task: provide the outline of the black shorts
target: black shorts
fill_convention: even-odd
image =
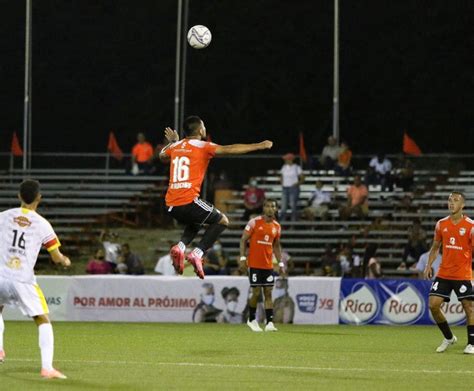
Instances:
[[[263,269],[249,268],[249,281],[251,287],[262,286],[273,286],[274,284],[275,278],[273,274],[273,269]]]
[[[471,281],[467,280],[450,280],[437,277],[432,284],[430,291],[429,296],[438,296],[443,298],[445,302],[449,302],[452,290],[454,290],[457,296],[458,300],[468,299],[469,300],[474,300],[474,293]]]
[[[223,216],[221,212],[208,202],[197,198],[190,203],[180,206],[172,206],[168,207],[168,213],[180,223],[187,225],[190,224],[196,224],[198,225],[219,223]]]

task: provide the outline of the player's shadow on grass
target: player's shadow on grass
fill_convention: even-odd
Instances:
[[[2,377],[11,379],[16,382],[23,382],[31,385],[31,389],[35,389],[34,385],[43,386],[63,388],[65,385],[69,388],[76,388],[80,390],[95,389],[104,389],[104,385],[102,384],[79,380],[73,378],[63,379],[42,379],[36,366],[32,367],[24,366],[26,367],[17,367],[9,369],[8,372],[2,373]],[[126,385],[119,385],[124,387],[124,389],[131,389],[124,386]],[[0,385],[0,390],[1,389],[1,382]],[[118,390],[119,388],[113,388]]]
[[[285,328],[284,333],[295,334],[317,335],[338,336],[358,336],[359,334],[355,332],[354,333],[348,332],[337,332],[331,331],[317,330],[317,329],[313,331],[304,330],[292,329],[286,329]]]

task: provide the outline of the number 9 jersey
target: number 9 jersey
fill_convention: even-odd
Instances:
[[[53,251],[59,247],[60,243],[50,223],[44,218],[34,211],[23,208],[13,208],[0,213],[0,276],[19,282],[34,284],[36,281],[34,275],[34,267],[40,250],[43,245],[49,251]]]
[[[169,186],[166,195],[166,206],[180,206],[189,204],[200,195],[201,187],[209,162],[215,155],[218,145],[213,143],[194,139],[184,139],[171,145],[165,152],[170,158],[170,175]]]

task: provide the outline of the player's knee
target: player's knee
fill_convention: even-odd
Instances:
[[[44,324],[50,323],[49,317],[45,314],[44,315],[40,315],[33,317],[34,320],[37,326],[41,326],[39,325]]]
[[[431,301],[429,303],[429,308],[431,312],[439,312],[441,309],[441,303],[436,301],[437,302]]]
[[[229,221],[226,215],[222,214],[221,220],[219,222],[220,225],[223,225],[227,227],[229,225]]]

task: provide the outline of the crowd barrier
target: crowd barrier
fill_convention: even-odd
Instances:
[[[242,323],[248,314],[247,301],[249,293],[249,285],[247,277],[209,276],[203,281],[196,278],[145,276],[112,276],[39,276],[37,280],[44,293],[53,321],[153,322],[205,322]],[[397,325],[420,324],[433,324],[427,304],[430,282],[418,280],[378,280],[344,279],[327,277],[291,277],[287,280],[277,280],[273,291],[275,322],[302,324],[390,324]],[[442,306],[450,324],[462,324],[465,320],[463,309],[454,294],[449,303]],[[21,320],[26,319],[18,310],[6,307],[4,314],[5,320]],[[258,315],[262,320],[264,316],[263,304],[259,303]]]

